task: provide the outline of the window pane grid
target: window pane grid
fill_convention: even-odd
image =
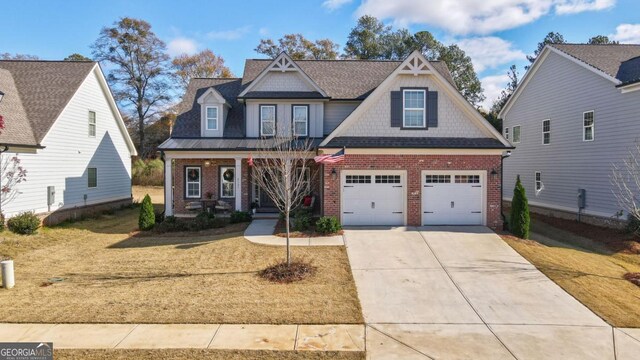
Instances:
[[[590,141],[594,139],[594,114],[591,110],[591,112],[588,112],[584,113],[583,118],[583,140],[588,141]]]
[[[217,130],[218,128],[218,108],[216,107],[207,107],[206,110],[207,130]]]
[[[544,120],[542,124],[543,140],[543,144],[550,144],[550,120]]]
[[[478,175],[455,175],[455,183],[480,183],[480,176]]]
[[[371,183],[371,176],[367,175],[347,175],[345,181],[350,184],[356,184],[354,183],[360,184],[367,183]]]
[[[535,175],[535,187],[536,191],[540,191],[542,188],[541,174],[540,172],[536,172]]]
[[[398,183],[398,185],[401,181],[401,176],[399,175],[376,175],[375,178],[375,183]]]
[[[221,180],[220,178],[221,186],[221,197],[226,198],[230,198],[235,196],[235,167],[222,167],[220,171],[221,175]]]
[[[425,127],[425,91],[421,90],[404,90],[404,127]]]
[[[88,119],[89,125],[88,129],[89,135],[89,136],[94,137],[96,136],[96,113],[93,111],[89,111],[89,121]]]
[[[514,126],[513,129],[513,142],[515,143],[519,143],[521,135],[520,126]]]
[[[261,106],[260,110],[261,130],[261,136],[271,136],[275,135],[275,125],[276,119],[275,106]]]
[[[449,175],[426,175],[425,179],[425,183],[451,183],[451,176]]]
[[[200,198],[200,193],[201,169],[196,167],[186,167],[186,197],[191,198]]]

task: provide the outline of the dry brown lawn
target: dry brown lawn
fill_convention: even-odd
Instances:
[[[640,272],[640,255],[613,251],[604,244],[561,230],[539,221],[533,221],[531,240],[523,240],[510,236],[502,236],[506,242],[566,291],[613,326],[622,327],[640,327],[640,288],[622,277],[626,272]]]
[[[138,209],[125,209],[114,214],[62,226],[42,229],[35,236],[17,236],[6,231],[0,234],[0,256],[15,258],[16,288],[9,290],[0,290],[0,322],[93,323],[363,323],[361,309],[344,247],[316,247],[294,248],[293,255],[311,261],[318,269],[314,277],[292,284],[274,284],[257,276],[258,271],[284,258],[285,248],[257,245],[249,242],[241,236],[246,224],[236,224],[224,229],[236,232],[229,234],[215,235],[219,229],[192,234],[171,234],[159,236],[135,236]]]
[[[303,351],[248,351],[226,350],[196,349],[164,349],[162,350],[55,350],[55,358],[58,360],[70,360],[74,359],[91,360],[103,360],[107,359],[116,360],[127,360],[131,359],[144,360],[150,360],[163,359],[167,360],[188,359],[233,360],[247,360],[251,359],[260,360],[271,360],[275,359],[288,360],[365,360],[365,352],[351,352],[347,351],[337,352]]]
[[[133,201],[141,203],[147,193],[151,197],[152,203],[157,204],[164,204],[164,188],[161,186],[132,186]]]

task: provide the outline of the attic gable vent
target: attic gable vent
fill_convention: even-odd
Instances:
[[[406,74],[410,74],[415,76],[429,74],[430,70],[425,62],[417,56],[415,56],[409,60],[407,64],[401,69],[401,73]]]
[[[295,66],[293,64],[288,58],[283,56],[279,59],[272,65],[271,70],[282,71],[282,72],[296,70]]]

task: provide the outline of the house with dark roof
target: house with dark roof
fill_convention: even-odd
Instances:
[[[606,224],[620,217],[621,206],[617,203],[610,178],[613,164],[619,164],[628,156],[630,147],[640,138],[640,45],[620,44],[616,45],[554,44],[546,46],[523,78],[520,84],[499,115],[503,120],[503,134],[515,147],[512,156],[505,160],[504,198],[510,201],[516,178],[519,174],[527,193],[532,210],[575,219],[579,213],[582,220]]]
[[[178,216],[187,215],[194,205],[206,198],[224,201],[237,210],[248,210],[254,202],[260,211],[273,211],[273,204],[256,183],[248,161],[257,157],[260,141],[283,133],[309,141],[313,148],[309,156],[337,153],[344,149],[344,160],[333,164],[313,164],[318,176],[308,180],[308,194],[316,198],[314,211],[325,216],[336,216],[343,225],[392,225],[471,224],[498,227],[502,222],[500,214],[500,187],[501,155],[511,146],[459,93],[444,62],[428,61],[420,52],[414,52],[403,61],[351,60],[293,60],[284,52],[275,59],[246,60],[242,79],[192,79],[182,101],[170,138],[160,145],[165,161],[165,214]]]
[[[10,199],[4,193],[0,210],[7,218],[24,211],[31,211],[41,215],[48,224],[58,222],[70,217],[78,216],[84,212],[118,206],[131,202],[131,157],[136,151],[100,67],[96,62],[86,61],[69,62],[63,61],[4,60],[0,62],[0,113],[6,127],[0,131],[0,155],[3,163],[17,156],[22,167],[27,171],[26,181],[19,183]],[[6,181],[2,173],[2,185]]]

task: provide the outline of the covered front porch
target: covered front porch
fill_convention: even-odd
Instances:
[[[193,216],[202,211],[222,211],[226,212],[235,211],[251,211],[254,207],[257,213],[275,213],[279,212],[271,199],[260,188],[252,178],[251,169],[249,165],[249,153],[189,152],[165,152],[164,156],[165,164],[165,215],[182,217]],[[321,210],[322,188],[321,165],[311,164],[306,176],[308,180],[307,191],[312,198],[311,210],[318,214]],[[253,160],[261,161],[254,155]]]

